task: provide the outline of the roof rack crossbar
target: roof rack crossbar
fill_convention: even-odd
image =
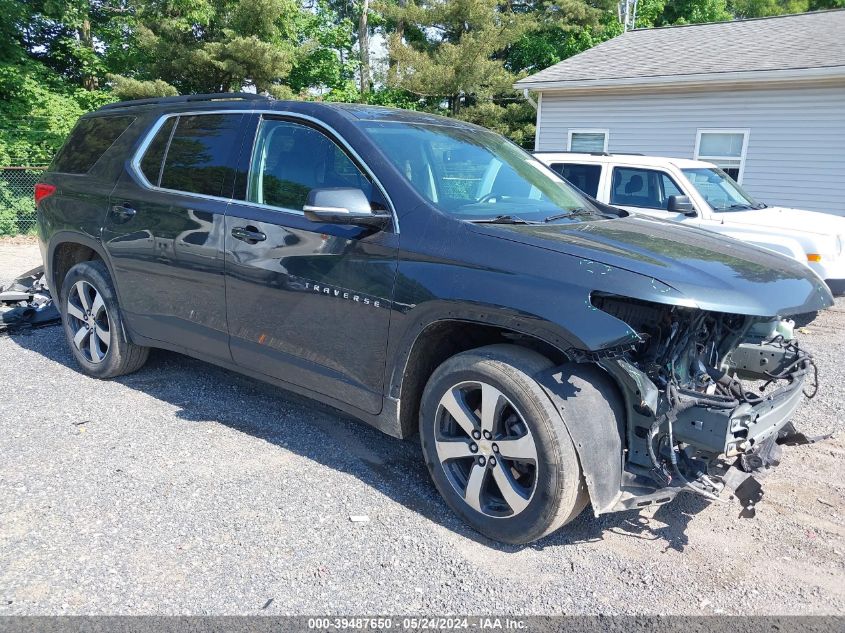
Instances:
[[[109,110],[142,105],[180,103],[222,100],[241,100],[248,101],[261,100],[263,101],[272,100],[272,98],[264,95],[260,95],[252,93],[236,92],[230,93],[220,93],[198,94],[182,95],[166,97],[141,99],[122,101],[102,106],[98,110]]]

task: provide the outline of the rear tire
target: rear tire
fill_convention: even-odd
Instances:
[[[90,376],[103,379],[110,378],[134,372],[142,367],[148,358],[149,348],[136,345],[125,339],[120,310],[112,282],[105,264],[100,259],[78,263],[70,269],[62,283],[60,307],[64,331],[72,353],[81,371]]]
[[[459,354],[447,360],[433,373],[424,390],[420,411],[420,431],[423,454],[434,484],[450,507],[477,531],[492,539],[515,544],[529,543],[551,533],[576,517],[588,503],[588,496],[576,452],[563,420],[533,376],[551,367],[551,361],[536,352],[512,345],[491,345]]]

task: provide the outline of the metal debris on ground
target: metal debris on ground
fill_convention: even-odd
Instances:
[[[370,522],[369,521],[369,517],[365,515],[352,515],[349,517],[351,522],[360,523]]]
[[[25,328],[33,328],[54,324],[60,320],[60,315],[47,286],[43,266],[39,266],[23,274],[6,287],[0,289],[0,334],[10,334]]]

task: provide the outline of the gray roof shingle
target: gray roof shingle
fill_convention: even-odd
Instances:
[[[631,81],[660,77],[663,81],[682,80],[690,75],[759,72],[780,71],[845,67],[845,9],[785,16],[717,23],[634,30],[626,33],[519,81],[517,87],[548,82],[549,87],[599,80]]]

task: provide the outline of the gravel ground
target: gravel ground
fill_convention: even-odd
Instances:
[[[30,236],[10,237],[0,237],[0,287],[11,281],[17,276],[41,264],[41,255],[35,238]]]
[[[754,519],[740,519],[738,505],[711,505],[686,495],[659,509],[593,518],[588,511],[559,532],[529,547],[502,546],[477,535],[452,515],[429,482],[416,439],[403,443],[313,403],[227,371],[172,353],[154,352],[146,368],[133,375],[105,383],[78,374],[58,326],[0,340],[0,614],[318,614],[322,613],[675,614],[845,614],[845,485],[843,467],[845,304],[841,299],[802,333],[803,344],[817,352],[823,383],[819,396],[799,409],[799,427],[809,433],[838,432],[834,440],[785,450],[783,464],[764,481],[764,496]],[[28,268],[32,245],[11,256],[0,242],[0,281]],[[350,515],[367,515],[368,522],[350,522]]]

